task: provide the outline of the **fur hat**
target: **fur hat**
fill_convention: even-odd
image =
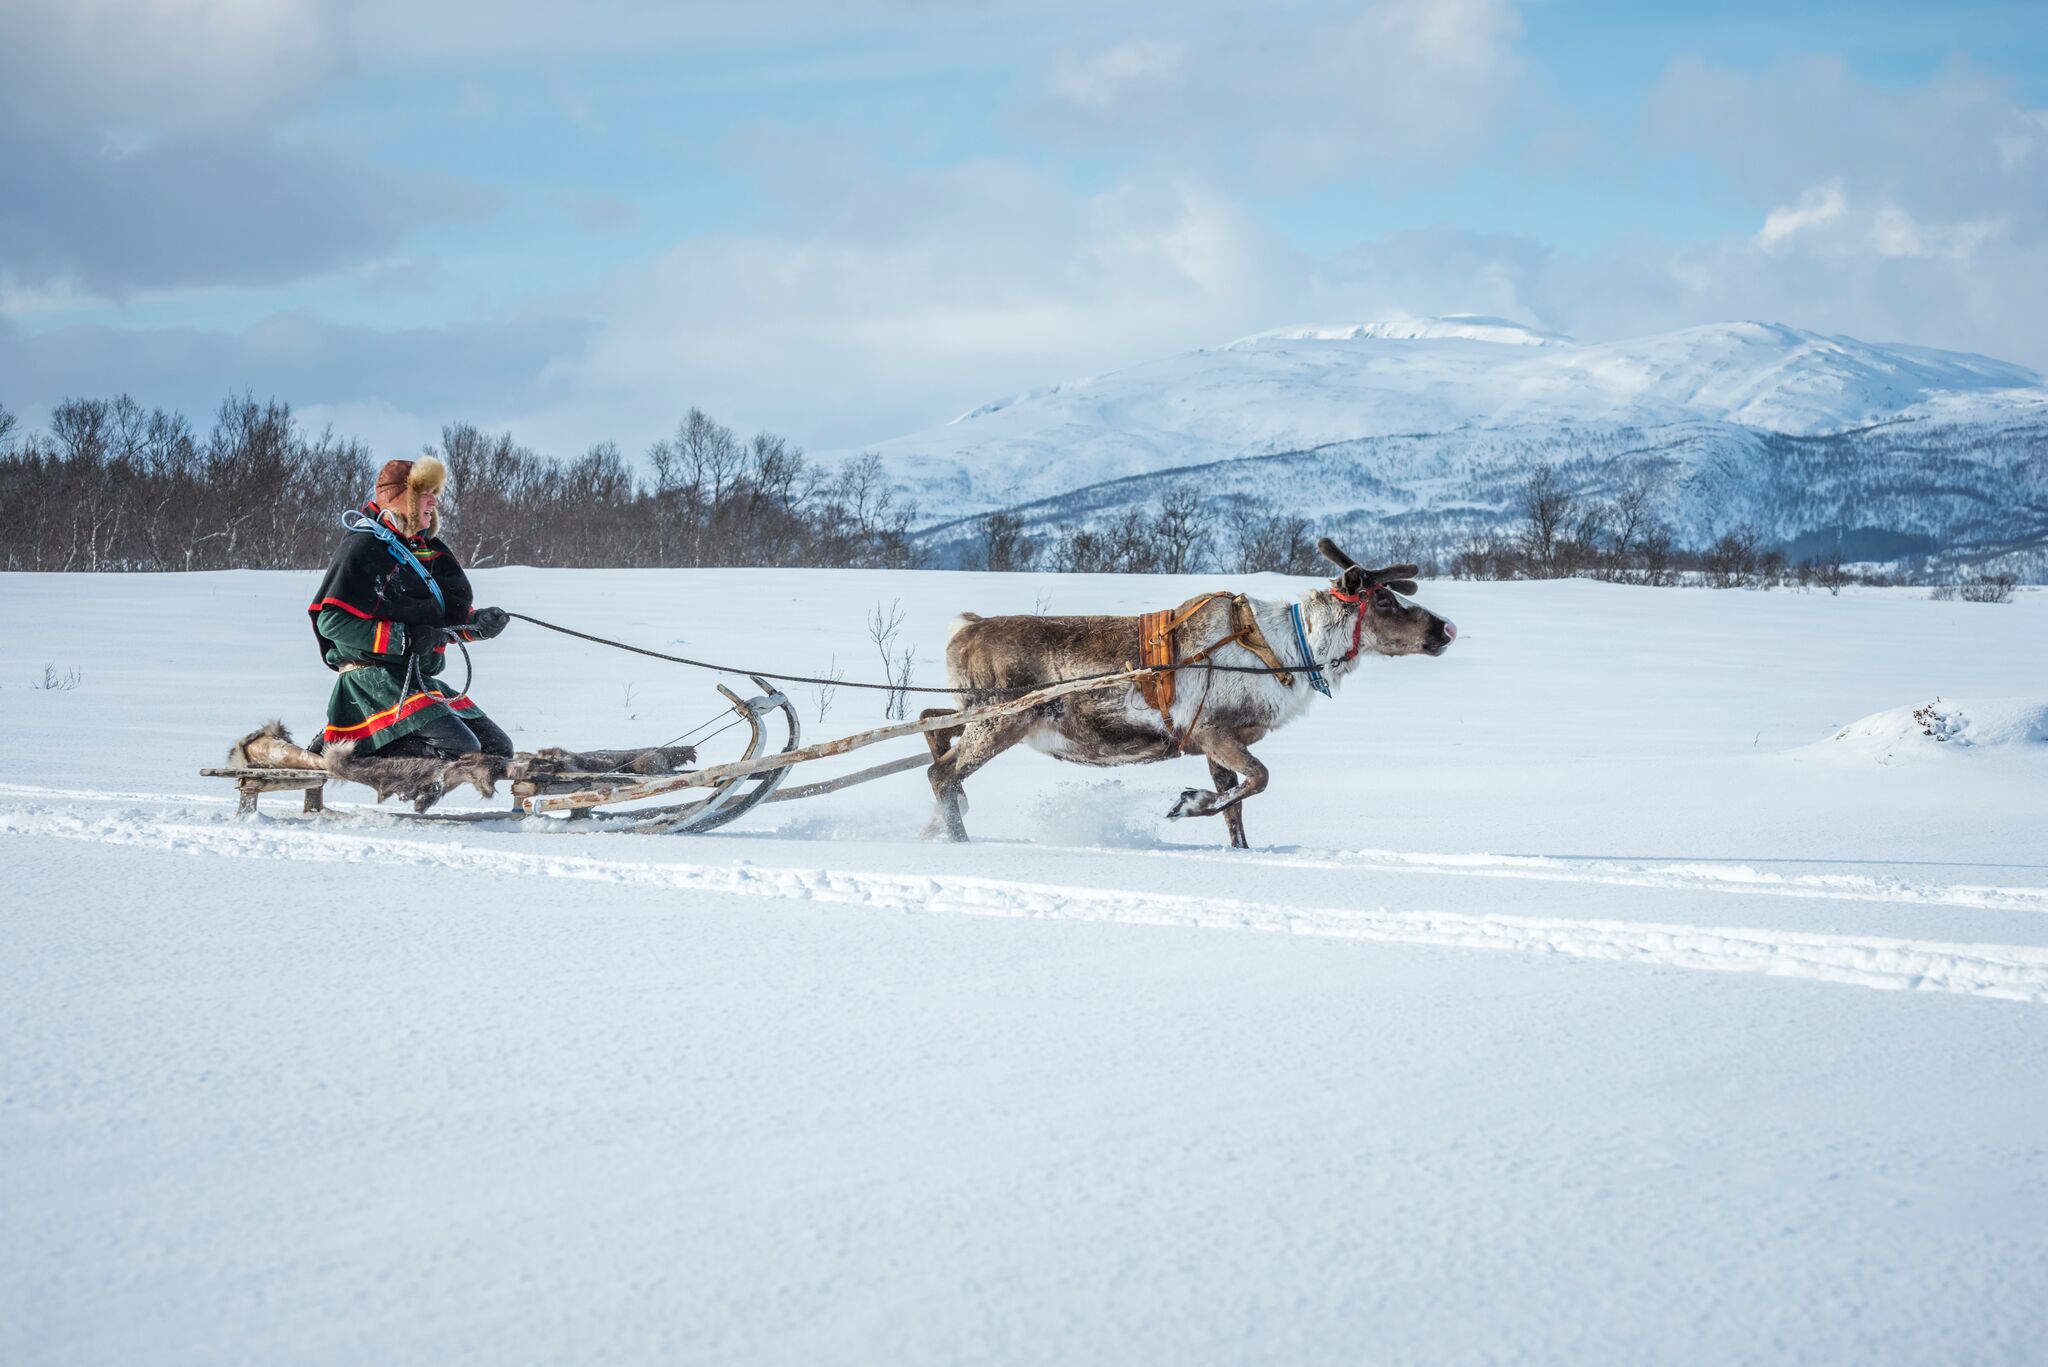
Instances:
[[[417,507],[410,495],[420,491],[439,494],[446,484],[446,468],[441,461],[431,456],[423,456],[417,461],[395,459],[385,462],[377,476],[375,486],[375,499],[381,507],[411,514]]]

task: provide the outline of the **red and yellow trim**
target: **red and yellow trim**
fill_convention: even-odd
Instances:
[[[371,653],[379,655],[390,654],[393,631],[393,625],[389,620],[378,619],[374,626],[371,644]]]
[[[329,597],[310,604],[308,612],[316,614],[328,606],[336,607],[360,619],[373,621],[373,614],[358,608],[343,600],[333,597]]]
[[[364,739],[401,722],[436,704],[444,705],[458,713],[478,711],[477,706],[466,693],[452,698],[437,692],[412,694],[393,707],[373,715],[356,725],[344,727],[329,724],[325,729],[325,740],[329,743]]]
[[[352,726],[341,727],[330,724],[325,728],[325,739],[330,743],[351,740],[361,740],[400,722],[444,700],[438,696],[425,693],[416,693],[405,698],[399,703]]]

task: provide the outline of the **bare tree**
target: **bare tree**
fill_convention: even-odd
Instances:
[[[1609,577],[1622,577],[1640,553],[1645,536],[1652,530],[1655,519],[1656,484],[1649,475],[1638,473],[1625,483],[1608,505],[1607,521],[1612,571]]]
[[[1966,602],[2000,604],[2012,602],[2017,581],[2015,575],[2000,573],[1977,578],[1964,583],[1960,591],[1962,599]]]
[[[1523,522],[1521,545],[1528,574],[1533,577],[1554,577],[1558,574],[1562,544],[1577,513],[1574,499],[1552,466],[1546,463],[1537,466],[1524,493],[1521,508]]]
[[[838,665],[835,652],[821,676],[831,682],[814,687],[814,703],[817,721],[822,724],[828,715],[836,699],[837,684],[845,678]]]
[[[1713,588],[1743,588],[1764,585],[1771,579],[1772,557],[1761,550],[1762,532],[1753,526],[1745,525],[1726,532],[1700,554],[1700,567],[1705,583]]]
[[[915,657],[915,646],[907,647],[899,654],[894,646],[904,620],[900,599],[895,599],[885,609],[878,600],[868,617],[868,633],[878,652],[886,680],[892,684],[907,685]],[[901,721],[906,715],[906,695],[899,686],[890,689],[884,697],[884,718]]]
[[[1290,574],[1310,574],[1317,571],[1317,559],[1307,520],[1299,516],[1275,514],[1266,503],[1247,499],[1234,502],[1228,510],[1225,568],[1234,573],[1276,572]]]
[[[1192,485],[1176,485],[1162,496],[1158,513],[1150,530],[1150,539],[1158,568],[1165,573],[1186,574],[1197,569],[1211,542],[1199,495]]]
[[[978,559],[982,567],[992,572],[1011,572],[1030,570],[1037,557],[1039,546],[1025,534],[1025,520],[1016,512],[1000,510],[986,515],[980,521],[981,538]]]

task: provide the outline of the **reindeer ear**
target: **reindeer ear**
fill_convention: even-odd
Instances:
[[[1343,592],[1356,596],[1369,592],[1373,585],[1368,572],[1354,564],[1350,564],[1343,571],[1336,582]]]
[[[1417,582],[1412,579],[1397,579],[1395,580],[1383,581],[1383,586],[1403,595],[1412,597],[1417,593],[1418,587]]]
[[[1358,568],[1355,562],[1337,547],[1334,542],[1326,537],[1322,537],[1317,542],[1318,549],[1323,556],[1334,564],[1347,571]]]

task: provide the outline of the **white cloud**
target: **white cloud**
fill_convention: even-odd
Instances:
[[[2048,112],[2025,104],[2012,81],[1967,62],[1952,61],[1919,86],[1887,87],[1857,78],[1839,59],[1808,59],[1752,74],[1686,61],[1674,64],[1651,99],[1650,122],[1668,147],[1700,154],[1719,168],[1735,189],[1771,206],[1790,205],[1786,234],[1814,227],[1798,215],[1825,211],[1838,195],[1843,209],[1832,229],[1853,232],[1869,248],[1876,241],[1871,215],[1891,209],[1921,226],[1999,223],[2021,240],[2048,234],[2048,177],[2030,162],[2036,143],[2048,136]],[[1950,252],[1977,230],[1934,231],[1937,253]],[[1899,219],[1893,216],[1885,235],[1897,244]]]
[[[199,129],[301,103],[350,63],[340,0],[9,0],[0,7],[0,100],[23,112],[74,119],[97,127],[166,131]]]
[[[1838,179],[1806,191],[1795,205],[1776,208],[1770,211],[1756,239],[1757,246],[1767,253],[1779,250],[1794,236],[1808,230],[1836,223],[1843,217],[1847,202],[1841,183]]]
[[[416,227],[488,213],[497,201],[491,189],[431,175],[388,172],[323,147],[228,131],[156,140],[129,154],[110,155],[92,134],[0,120],[0,167],[5,167],[5,198],[0,200],[0,285],[41,291],[61,286],[112,298],[174,287],[286,282],[387,255]]]
[[[1964,262],[1982,245],[2006,231],[2009,221],[2003,214],[1946,222],[1925,221],[1895,204],[1883,203],[1867,206],[1852,204],[1838,178],[1804,192],[1795,204],[1771,209],[1753,242],[1767,256],[1781,256],[1796,250],[1837,256],[1867,253],[1883,257],[1943,257]]]
[[[1120,44],[1086,56],[1057,56],[1047,78],[1053,96],[1090,109],[1103,110],[1135,91],[1172,86],[1182,79],[1187,55],[1184,43],[1171,40],[1138,40]]]
[[[1521,20],[1513,0],[1371,0],[1342,10],[1270,8],[1218,17],[1190,16],[1184,33],[1122,41],[1094,51],[1058,55],[1048,69],[1044,123],[1090,142],[1125,142],[1169,163],[1234,169],[1262,182],[1293,184],[1343,177],[1365,167],[1433,165],[1471,153],[1525,94],[1520,55]]]
[[[1945,257],[1962,262],[2004,229],[2005,220],[1998,216],[1950,223],[1923,223],[1906,211],[1895,206],[1885,205],[1877,208],[1871,217],[1869,244],[1879,255],[1898,257]]]
[[[654,435],[694,402],[737,424],[770,426],[809,442],[856,444],[943,420],[990,397],[1265,327],[1282,297],[1306,304],[1310,274],[1293,251],[1233,205],[1196,187],[1133,182],[1099,194],[1078,196],[1013,163],[977,162],[942,172],[864,184],[836,203],[816,207],[807,227],[759,237],[711,236],[682,243],[586,302],[603,323],[584,353],[554,372],[624,439]]]

